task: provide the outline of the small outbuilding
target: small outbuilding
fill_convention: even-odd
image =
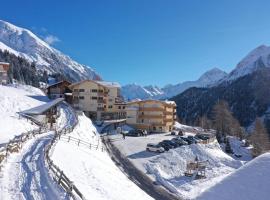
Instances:
[[[28,119],[39,125],[44,125],[49,124],[50,126],[50,128],[52,128],[56,121],[57,115],[58,115],[58,111],[57,106],[64,101],[64,98],[58,98],[49,102],[36,107],[31,108],[27,110],[22,111],[18,113],[19,115]]]
[[[63,98],[69,103],[72,103],[72,92],[70,88],[68,87],[72,84],[68,81],[64,80],[52,84],[47,87],[47,94],[50,99]]]

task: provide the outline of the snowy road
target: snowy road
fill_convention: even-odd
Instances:
[[[58,185],[53,181],[49,174],[44,162],[44,153],[43,153],[45,146],[49,143],[53,136],[53,132],[48,133],[32,139],[25,144],[21,152],[14,154],[10,156],[1,173],[0,194],[0,199],[11,200],[18,200],[25,199],[29,200],[36,199],[40,200],[57,199],[67,199],[65,192],[60,189]]]

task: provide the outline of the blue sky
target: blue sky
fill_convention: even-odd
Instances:
[[[151,84],[161,86],[171,83],[175,84],[183,81],[197,79],[202,73],[211,68],[218,67],[228,72],[251,50],[262,44],[269,45],[270,37],[270,1],[262,0],[251,1],[237,0],[226,0],[222,1],[210,0],[134,0],[112,1],[97,0],[93,1],[79,0],[73,1],[69,0],[57,1],[50,0],[42,1],[35,0],[1,1],[0,18],[16,25],[31,29],[35,33],[48,39],[52,45],[81,63],[91,66],[106,80],[117,81],[122,84],[135,83],[146,85]]]

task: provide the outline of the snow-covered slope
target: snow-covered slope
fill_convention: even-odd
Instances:
[[[84,195],[86,199],[103,200],[134,200],[141,199],[139,200],[153,199],[149,196],[134,183],[126,177],[126,176],[114,163],[106,151],[102,151],[100,149],[91,149],[87,146],[78,145],[77,143],[68,142],[65,140],[60,139],[57,143],[53,152],[52,157],[54,161],[74,183]],[[90,119],[83,115],[78,116],[79,123],[71,134],[66,136],[71,136],[95,145],[102,143],[97,132]]]
[[[256,158],[237,170],[224,179],[219,183],[202,194],[198,199],[201,200],[217,200],[215,199],[222,200],[240,199],[251,200],[269,200],[269,194],[270,176],[269,172],[270,166],[270,153],[266,153]]]
[[[48,100],[41,90],[30,86],[16,85],[18,86],[4,86],[0,85],[0,125],[1,129],[0,140],[0,144],[7,142],[15,136],[32,129],[39,128],[31,123],[31,122],[19,117],[16,113],[17,112],[31,108],[40,105],[44,103],[44,101]]]
[[[46,70],[51,73],[61,73],[73,80],[90,79],[98,79],[99,77],[94,71],[94,70],[87,66],[78,63],[54,48],[49,45],[30,31],[26,29],[18,27],[10,23],[0,20],[0,50],[7,50],[15,55],[23,57],[27,59],[32,62],[32,61],[36,62],[38,69],[42,70]]]
[[[169,98],[181,93],[187,89],[191,87],[208,87],[213,85],[219,81],[227,76],[227,73],[217,68],[214,68],[204,73],[198,80],[194,81],[188,81],[174,85],[168,85],[162,88],[160,88],[156,86],[143,86],[145,87],[135,84],[129,84],[122,87],[122,95],[127,99],[137,99],[135,98],[144,99],[150,99],[148,98],[157,99],[164,99]]]
[[[265,67],[270,67],[270,47],[265,45],[261,45],[253,50],[237,64],[236,68],[227,76],[224,80],[230,81],[235,80],[240,77],[244,76],[253,72],[260,68]]]

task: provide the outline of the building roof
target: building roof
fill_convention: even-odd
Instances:
[[[4,62],[0,62],[0,64],[6,65],[10,65],[10,63]]]
[[[64,82],[66,82],[70,84],[71,84],[69,81],[63,80],[49,85],[48,84],[47,88],[60,84]]]
[[[36,107],[30,108],[30,109],[19,112],[19,114],[24,115],[39,115],[43,114],[51,108],[55,106],[64,101],[64,98],[58,98],[54,100],[49,102]]]
[[[115,82],[100,81],[94,81],[106,87],[116,87],[120,88],[121,87],[119,83]]]
[[[115,82],[98,81],[93,80],[84,80],[73,84],[69,86],[71,88],[77,85],[81,84],[85,82],[93,82],[99,85],[106,87],[115,87],[119,88],[121,87],[119,83]]]
[[[168,100],[164,101],[151,99],[146,99],[148,100],[139,100],[128,102],[127,104],[141,103],[152,102],[160,103],[170,105],[175,105],[176,107],[176,103],[173,101],[166,101]]]

